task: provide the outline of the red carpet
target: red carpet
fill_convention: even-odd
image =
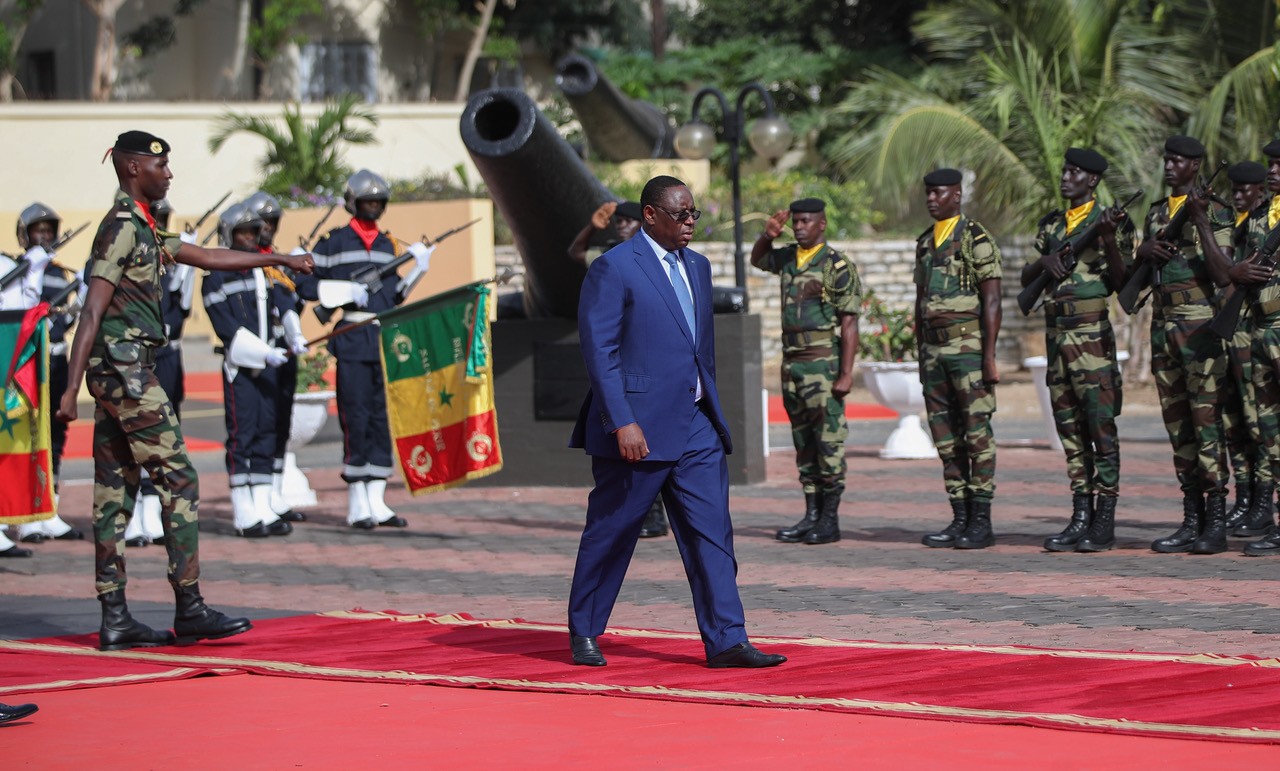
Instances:
[[[90,637],[0,643],[0,699],[13,704],[19,694],[111,683],[110,677],[139,676],[138,670],[80,670],[92,684],[50,667],[50,657],[117,665],[120,659],[151,664],[155,678],[178,677],[177,669],[233,670],[274,676],[619,696],[696,703],[725,704],[1035,726],[1138,735],[1280,744],[1280,660],[1220,656],[1048,650],[1022,647],[945,646],[758,637],[759,645],[791,657],[781,668],[754,671],[705,669],[696,633],[612,629],[601,641],[610,666],[596,669],[570,666],[563,626],[512,621],[476,621],[464,616],[407,615],[353,611],[261,621],[251,634],[192,647],[103,654],[90,648]]]
[[[898,419],[898,413],[886,407],[876,404],[846,402],[845,413],[847,418],[853,420],[865,420]],[[781,396],[771,394],[768,398],[768,423],[775,423],[788,424],[789,420],[784,408]]]

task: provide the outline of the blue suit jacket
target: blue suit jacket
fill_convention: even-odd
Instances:
[[[631,239],[614,247],[591,264],[581,291],[578,322],[581,348],[591,383],[569,445],[584,448],[589,455],[607,458],[620,458],[614,431],[635,421],[644,433],[652,461],[677,461],[685,451],[695,410],[700,408],[693,400],[698,375],[702,377],[704,406],[727,452],[731,452],[731,440],[716,389],[710,266],[705,256],[684,248],[683,257],[692,290],[697,328],[696,338],[691,335],[668,275],[641,232]]]

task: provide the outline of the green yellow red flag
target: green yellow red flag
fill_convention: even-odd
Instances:
[[[488,307],[490,289],[482,282],[461,287],[379,315],[381,348],[390,431],[400,470],[411,494],[450,488],[502,469],[491,364]]]
[[[18,524],[49,519],[55,514],[50,431],[52,405],[49,397],[48,366],[47,305],[41,304],[29,310],[0,312],[0,373],[4,373],[3,412],[0,416],[0,487],[0,524]]]

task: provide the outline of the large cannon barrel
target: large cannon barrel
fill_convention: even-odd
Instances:
[[[511,230],[525,267],[524,311],[529,318],[557,317],[576,319],[579,295],[586,269],[567,256],[568,247],[603,202],[617,200],[593,174],[527,95],[516,89],[490,89],[472,95],[460,119],[461,138],[489,190],[492,199]]]
[[[557,66],[557,82],[578,117],[593,152],[606,161],[619,162],[634,159],[673,158],[674,128],[665,115],[650,103],[628,97],[601,73],[591,60],[576,54],[570,54],[561,59]]]

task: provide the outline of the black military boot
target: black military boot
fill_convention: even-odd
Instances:
[[[1250,480],[1246,483],[1237,483],[1236,490],[1236,500],[1234,505],[1227,514],[1227,530],[1231,531],[1241,527],[1245,524],[1246,518],[1254,503],[1257,499],[1258,492],[1256,483]]]
[[[1190,552],[1196,554],[1217,554],[1227,550],[1226,511],[1226,494],[1212,494],[1207,498],[1206,513],[1202,521],[1202,529],[1199,535],[1190,548]]]
[[[174,629],[178,645],[188,645],[203,639],[220,639],[248,631],[253,627],[247,618],[230,618],[206,605],[200,594],[198,583],[187,586],[175,586],[176,605]]]
[[[1074,494],[1072,500],[1073,507],[1071,520],[1062,532],[1045,540],[1044,545],[1045,550],[1057,552],[1073,551],[1090,526],[1093,517],[1094,509],[1093,496],[1088,494]]]
[[[966,500],[960,499],[951,499],[950,504],[953,514],[953,520],[949,525],[939,532],[925,535],[922,539],[923,544],[932,548],[953,548],[956,544],[956,540],[966,529],[969,521],[968,504]]]
[[[117,590],[98,596],[102,606],[102,618],[99,634],[99,651],[123,650],[138,647],[154,647],[174,644],[174,635],[167,631],[156,631],[132,618],[127,607],[124,589]]]
[[[829,492],[821,493],[821,506],[816,523],[804,538],[804,543],[808,545],[816,545],[836,542],[841,539],[838,521],[838,511],[841,495],[841,491]]]
[[[991,522],[991,501],[982,501],[974,500],[969,502],[970,515],[967,527],[956,540],[956,549],[981,549],[994,545],[995,537]]]
[[[1076,550],[1080,552],[1100,552],[1112,549],[1115,544],[1114,530],[1115,514],[1118,498],[1114,496],[1098,495],[1095,511],[1088,530],[1082,539],[1077,543]]]
[[[1258,541],[1246,544],[1243,551],[1246,556],[1267,556],[1280,555],[1280,529],[1273,529],[1271,532]]]
[[[803,518],[794,525],[788,528],[778,530],[775,535],[776,540],[786,543],[798,543],[803,541],[805,537],[814,527],[817,522],[821,506],[821,492],[805,493],[805,510]]]
[[[1253,537],[1267,534],[1275,526],[1276,508],[1274,496],[1275,488],[1275,482],[1255,483],[1251,505],[1243,520],[1233,528],[1229,519],[1227,527],[1232,530],[1231,534],[1238,537]]]
[[[1199,536],[1205,511],[1204,495],[1196,493],[1184,493],[1183,504],[1183,521],[1179,528],[1170,536],[1154,541],[1151,546],[1151,550],[1162,553],[1180,553],[1189,551],[1192,545]]]
[[[664,536],[668,534],[668,527],[662,502],[660,497],[655,499],[645,517],[639,534],[639,538],[651,538]]]

